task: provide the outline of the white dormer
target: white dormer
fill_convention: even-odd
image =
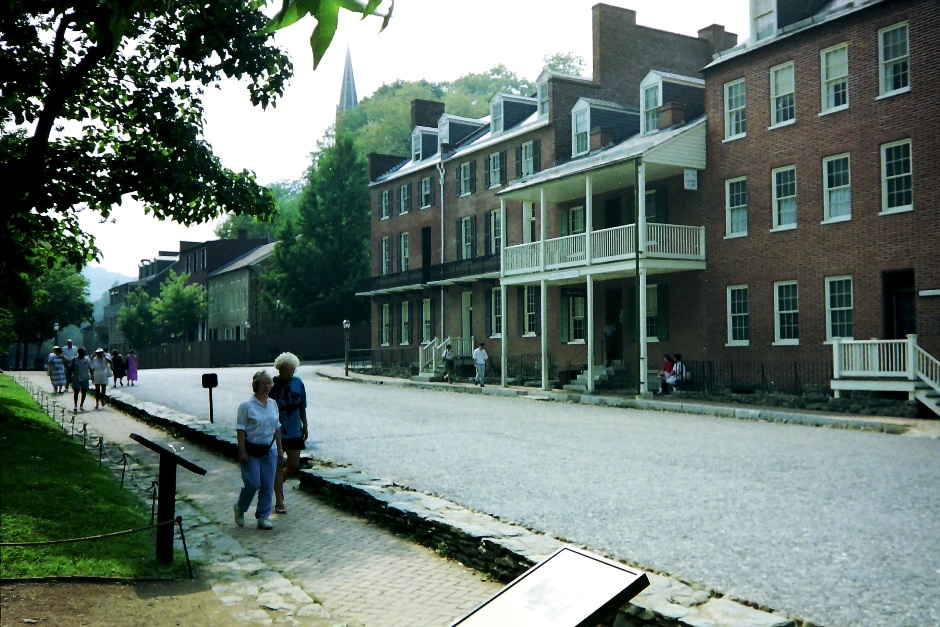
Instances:
[[[490,106],[491,132],[495,135],[504,132],[504,116],[503,99],[498,93],[491,101]]]
[[[654,133],[658,131],[658,108],[663,105],[662,96],[662,78],[660,74],[650,71],[640,84],[641,129],[641,133],[646,134]]]
[[[547,79],[536,84],[537,90],[538,112],[539,118],[544,118],[548,116],[549,112],[549,87]]]
[[[775,35],[778,27],[777,0],[750,0],[750,11],[752,39],[756,42],[769,38]]]
[[[412,161],[420,161],[430,157],[435,154],[438,147],[438,129],[428,127],[416,126],[412,132]]]
[[[581,98],[572,109],[572,157],[590,152],[590,105],[587,100]]]

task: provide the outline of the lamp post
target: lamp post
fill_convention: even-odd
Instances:
[[[54,339],[54,346],[58,346],[59,342],[58,341],[58,332],[60,328],[58,321],[55,321],[53,326],[55,334]]]
[[[246,360],[250,365],[250,331],[251,327],[250,323],[247,319],[244,323],[246,342]]]
[[[344,360],[345,376],[348,377],[349,365],[349,333],[351,324],[348,319],[344,319],[342,323],[344,331]]]

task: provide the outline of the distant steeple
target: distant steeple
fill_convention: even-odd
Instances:
[[[358,103],[350,52],[348,47],[347,52],[341,90],[339,103],[337,106],[337,115],[342,112],[355,108]]]

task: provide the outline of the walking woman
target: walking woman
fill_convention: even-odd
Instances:
[[[283,453],[278,406],[269,396],[273,380],[266,371],[262,370],[255,373],[252,379],[253,396],[239,405],[236,422],[239,460],[243,484],[237,501],[233,507],[235,521],[238,526],[244,526],[244,516],[257,493],[258,497],[255,513],[258,528],[265,530],[273,529],[269,518],[272,507],[275,471]]]
[[[134,385],[138,378],[138,360],[136,351],[132,349],[128,353],[125,361],[128,381],[130,386],[134,386]]]
[[[107,357],[103,348],[97,348],[91,362],[93,377],[94,389],[96,404],[95,409],[102,408],[106,405],[107,398],[106,391],[110,377],[110,361]]]
[[[60,394],[65,392],[66,386],[66,362],[62,350],[59,346],[55,346],[48,359],[48,368],[49,374],[54,391],[54,394]]]
[[[283,447],[287,457],[286,466],[279,464],[275,481],[275,514],[287,514],[283,488],[284,482],[298,471],[300,464],[300,452],[305,449],[305,442],[308,437],[308,426],[306,409],[307,401],[304,382],[294,374],[300,363],[298,358],[290,352],[284,352],[275,359],[274,366],[279,374],[274,378],[270,396],[278,405]]]

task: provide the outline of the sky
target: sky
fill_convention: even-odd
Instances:
[[[343,10],[337,34],[320,65],[314,72],[308,38],[316,22],[309,17],[276,34],[276,43],[290,55],[295,74],[275,109],[252,108],[244,84],[232,81],[205,92],[205,137],[226,168],[253,171],[261,184],[300,179],[309,163],[309,155],[335,118],[347,48],[351,54],[358,96],[361,101],[381,86],[399,80],[450,81],[469,73],[482,73],[501,63],[521,77],[534,81],[541,72],[545,56],[569,52],[583,58],[585,75],[590,75],[592,64],[592,7],[599,0],[570,0],[553,4],[542,0],[396,0],[390,25],[380,33],[380,18],[363,19]],[[82,216],[81,227],[94,235],[104,257],[91,265],[134,277],[141,259],[152,259],[162,250],[178,250],[180,241],[215,240],[215,222],[189,227],[153,219],[135,205],[127,202],[112,213],[113,220],[103,223],[91,215]],[[609,4],[637,11],[637,24],[692,36],[710,24],[722,24],[742,42],[748,35],[748,0],[725,0],[715,3],[693,0],[605,0]]]

